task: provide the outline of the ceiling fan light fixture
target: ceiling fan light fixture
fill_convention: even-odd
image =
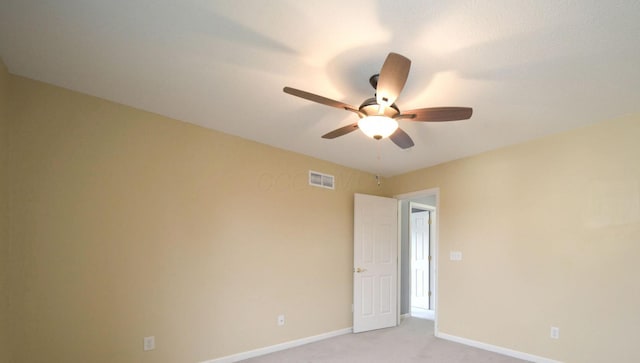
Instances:
[[[377,140],[379,140],[388,137],[394,133],[397,129],[398,125],[397,121],[391,118],[384,116],[376,115],[368,116],[363,118],[358,121],[358,128],[366,135]]]

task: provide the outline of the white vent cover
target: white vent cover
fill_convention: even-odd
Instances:
[[[309,185],[330,189],[335,189],[334,184],[336,178],[332,175],[324,174],[319,172],[309,170]]]

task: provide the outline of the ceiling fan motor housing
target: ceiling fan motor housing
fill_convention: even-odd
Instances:
[[[390,106],[384,107],[384,112],[380,115],[380,106],[377,102],[376,98],[369,98],[362,103],[358,110],[367,116],[374,116],[378,115],[387,117],[392,118],[396,117],[400,112],[399,108],[394,104]]]

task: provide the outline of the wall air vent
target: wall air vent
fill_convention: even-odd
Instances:
[[[330,189],[335,189],[334,183],[336,178],[332,175],[325,174],[310,170],[309,173],[309,185]]]

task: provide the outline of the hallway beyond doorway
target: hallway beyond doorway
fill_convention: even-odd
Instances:
[[[435,311],[433,310],[428,310],[415,307],[411,307],[411,314],[410,312],[411,317],[418,318],[422,319],[435,320]]]

